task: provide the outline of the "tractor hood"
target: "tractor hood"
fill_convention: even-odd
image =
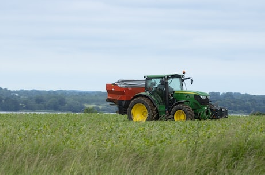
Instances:
[[[192,94],[202,96],[209,96],[209,94],[205,92],[197,91],[175,91],[175,93],[180,94]]]

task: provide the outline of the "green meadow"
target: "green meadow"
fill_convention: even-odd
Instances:
[[[171,121],[133,122],[127,120],[126,116],[111,114],[0,114],[0,174],[28,174],[114,174],[188,174],[265,174],[265,116],[229,116],[229,118],[216,120],[177,122]]]

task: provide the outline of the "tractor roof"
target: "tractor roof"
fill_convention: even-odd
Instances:
[[[145,75],[144,78],[159,78],[170,77],[168,78],[172,77],[173,79],[173,77],[177,78],[181,78],[185,75],[179,74],[168,74],[166,75]]]

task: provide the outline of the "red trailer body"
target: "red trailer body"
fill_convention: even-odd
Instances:
[[[107,100],[108,102],[112,102],[116,104],[119,102],[117,101],[126,101],[130,100],[137,94],[145,91],[145,87],[121,87],[116,84],[106,84],[106,88],[108,96],[107,95]]]
[[[110,84],[106,84],[107,97],[106,101],[112,103],[118,107],[118,111],[116,111],[120,114],[127,114],[127,109],[130,103],[132,98],[137,94],[145,91],[145,80],[120,80],[118,81]]]

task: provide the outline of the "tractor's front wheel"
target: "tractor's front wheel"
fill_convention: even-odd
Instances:
[[[179,121],[194,120],[194,113],[192,109],[188,106],[183,104],[179,104],[174,107],[173,108],[171,112],[171,114],[173,117],[175,121]]]
[[[131,102],[127,110],[128,119],[130,120],[137,121],[151,121],[156,119],[157,115],[156,109],[152,102],[148,98],[142,97],[138,97],[131,101]]]

